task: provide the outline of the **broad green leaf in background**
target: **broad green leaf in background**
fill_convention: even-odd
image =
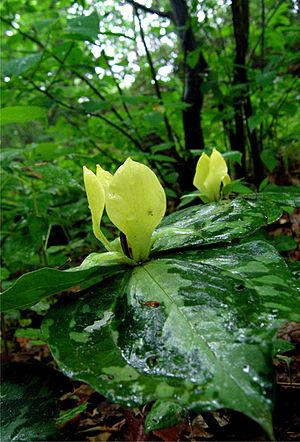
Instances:
[[[3,441],[32,441],[59,440],[60,436],[55,425],[55,419],[58,415],[58,405],[57,401],[64,391],[67,391],[70,387],[68,379],[58,372],[43,365],[16,363],[11,363],[3,366],[1,373],[1,437]]]
[[[260,198],[265,199],[267,205],[269,200],[277,203],[281,207],[291,206],[292,207],[300,208],[300,186],[278,186],[273,184],[269,184],[268,186],[264,188],[263,192],[260,194]]]
[[[88,15],[82,15],[75,18],[69,19],[67,21],[67,32],[66,36],[75,38],[81,40],[88,40],[93,42],[96,40],[99,33],[99,14],[95,11]]]
[[[17,124],[21,124],[30,122],[35,120],[42,119],[46,119],[46,109],[41,107],[35,106],[12,106],[6,107],[1,109],[0,118],[0,125],[13,124],[11,123]]]
[[[261,158],[263,162],[269,171],[271,172],[278,166],[279,162],[276,156],[276,151],[275,151],[271,149],[264,149],[261,154]]]
[[[165,217],[154,233],[154,239],[153,250],[157,251],[218,243],[231,241],[236,238],[240,238],[248,235],[261,227],[273,222],[281,216],[282,211],[278,204],[269,201],[267,205],[265,201],[259,194],[256,194],[245,197],[239,197],[232,201],[224,201],[187,208]]]
[[[2,67],[3,75],[8,76],[16,75],[17,76],[24,73],[25,72],[35,65],[41,60],[42,56],[41,54],[31,54],[24,57],[19,58],[15,59],[10,59],[10,60],[6,62],[7,61],[2,62]]]
[[[228,152],[222,153],[222,155],[226,161],[229,160],[230,160],[239,164],[240,166],[242,161],[242,156],[241,152],[237,151],[230,151]]]
[[[81,266],[65,270],[59,270],[46,267],[23,275],[7,290],[1,294],[1,310],[3,311],[22,308],[31,306],[40,300],[51,295],[55,294],[78,285],[87,287],[100,281],[104,278],[127,268],[127,265],[122,262],[122,259],[112,253],[106,253],[102,254],[92,254],[83,262]]]
[[[151,261],[108,279],[96,286],[54,305],[44,320],[42,331],[59,366],[70,376],[87,382],[111,400],[130,406],[140,405],[153,400],[169,402],[178,416],[190,408],[202,411],[226,407],[242,412],[258,422],[272,438],[272,403],[270,392],[273,380],[272,371],[272,340],[282,319],[296,319],[295,300],[299,293],[291,287],[292,276],[283,260],[273,247],[263,241],[210,251],[202,250],[186,252]],[[164,420],[162,415],[161,425],[170,424],[169,406]],[[147,429],[156,428],[157,423],[150,416]]]
[[[195,50],[190,52],[188,52],[187,57],[187,63],[189,67],[193,69],[197,64],[199,62],[199,58],[201,53],[201,49],[200,47]]]

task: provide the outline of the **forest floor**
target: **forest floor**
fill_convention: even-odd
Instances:
[[[63,441],[87,441],[91,442],[104,441],[132,441],[136,442],[153,441],[258,441],[268,440],[262,429],[250,419],[239,413],[224,409],[214,412],[198,414],[190,413],[184,421],[173,427],[144,434],[144,419],[150,407],[129,409],[110,403],[101,395],[84,383],[68,380],[68,390],[59,399],[59,406],[61,411],[71,410],[82,404],[86,404],[85,409],[60,426]],[[294,349],[280,356],[274,358],[274,366],[276,377],[274,424],[276,439],[282,441],[300,441],[300,323],[287,322],[279,332],[279,337],[284,339],[294,344]],[[55,370],[56,366],[47,345],[32,345],[31,340],[26,338],[18,338],[13,335],[18,323],[7,323],[6,337],[10,342],[2,356],[5,362],[16,362],[40,364],[46,365]],[[268,232],[275,238],[280,235],[291,236],[300,244],[300,210],[295,210],[292,215],[285,214],[279,221],[268,228]],[[294,261],[300,260],[300,252],[299,247],[295,250],[281,253],[289,260]],[[29,310],[24,312],[24,318],[32,317],[33,312]],[[33,317],[33,321],[39,320]]]

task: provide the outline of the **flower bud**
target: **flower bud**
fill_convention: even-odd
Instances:
[[[106,210],[108,215],[111,220],[126,237],[128,245],[132,252],[132,258],[138,262],[146,259],[149,253],[151,245],[151,237],[154,230],[161,220],[166,210],[166,198],[165,193],[159,181],[153,171],[146,166],[128,158],[123,165],[119,167],[109,185],[106,200]]]
[[[214,148],[210,157],[204,153],[201,156],[198,161],[193,182],[194,186],[200,191],[200,197],[204,202],[219,201],[222,197],[221,183],[224,186],[230,184],[231,180],[228,174],[228,170],[226,162],[221,154]]]

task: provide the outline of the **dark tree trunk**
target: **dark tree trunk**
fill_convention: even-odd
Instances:
[[[192,68],[188,63],[188,54],[197,50],[199,46],[195,38],[191,25],[189,12],[186,0],[170,0],[172,11],[172,17],[178,30],[178,34],[183,49],[184,57],[184,72],[185,78],[184,85],[183,102],[187,104],[187,108],[183,112],[183,123],[185,142],[185,157],[182,162],[177,168],[179,175],[179,184],[182,191],[193,189],[193,178],[198,158],[193,157],[190,151],[193,149],[204,149],[205,145],[201,121],[201,114],[203,102],[203,95],[201,89],[201,85],[203,81],[203,77],[208,68],[207,64],[200,50],[197,62]]]
[[[177,27],[179,36],[184,53],[184,62],[185,80],[183,100],[188,106],[183,112],[183,121],[185,140],[185,147],[187,151],[194,149],[204,149],[204,139],[201,121],[201,113],[203,101],[203,95],[201,89],[201,84],[203,80],[203,75],[207,68],[207,65],[201,52],[195,67],[190,67],[187,62],[188,54],[196,50],[198,47],[190,22],[190,18],[186,0],[170,0],[172,8],[172,14]]]
[[[256,130],[249,131],[248,120],[253,114],[252,105],[250,95],[246,64],[246,59],[248,48],[249,26],[249,4],[248,0],[232,0],[231,4],[236,50],[234,74],[234,78],[233,82],[235,87],[239,84],[240,88],[234,92],[233,104],[235,113],[235,141],[236,149],[242,153],[242,166],[237,168],[237,173],[239,177],[245,177],[247,174],[247,153],[246,149],[247,143],[247,134],[249,141],[253,160],[254,176],[254,180],[257,185],[263,177],[263,168],[260,156],[260,145]]]

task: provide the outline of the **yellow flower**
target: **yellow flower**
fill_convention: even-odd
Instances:
[[[210,157],[204,153],[201,156],[198,161],[193,182],[194,186],[199,190],[201,199],[205,202],[217,201],[222,198],[222,193],[221,184],[225,186],[231,183],[231,180],[228,174],[228,170],[226,162],[221,154],[214,148]]]
[[[145,260],[148,256],[151,248],[152,234],[155,228],[159,223],[164,215],[166,208],[166,198],[165,193],[159,181],[153,171],[146,166],[128,158],[118,169],[114,176],[97,165],[97,173],[95,174],[84,166],[84,182],[92,217],[93,231],[95,235],[104,245],[109,250],[113,250],[111,245],[100,230],[100,224],[104,208],[104,206],[110,219],[121,232],[121,242],[123,250],[127,257],[131,258],[137,262]]]

